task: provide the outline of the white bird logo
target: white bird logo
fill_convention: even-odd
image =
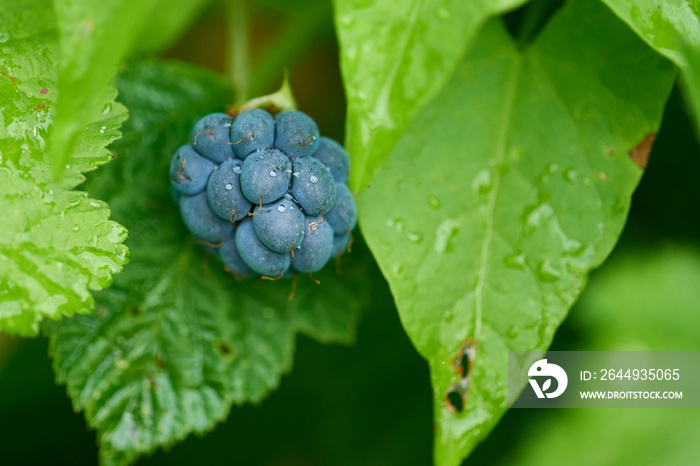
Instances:
[[[528,372],[529,377],[545,376],[553,378],[557,380],[557,389],[549,394],[547,391],[551,386],[551,378],[547,379],[540,388],[536,379],[530,378],[529,381],[538,398],[555,398],[561,395],[566,389],[568,382],[568,378],[566,372],[559,366],[555,364],[547,362],[547,359],[541,359],[532,364]]]

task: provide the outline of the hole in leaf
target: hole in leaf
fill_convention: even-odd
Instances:
[[[213,342],[214,351],[222,360],[229,361],[233,360],[235,357],[235,353],[232,345],[230,342],[223,340],[217,340]]]
[[[448,410],[454,413],[461,413],[464,409],[466,401],[467,387],[467,379],[463,379],[458,383],[453,385],[448,391],[445,396],[445,404]]]
[[[126,314],[127,316],[132,318],[136,318],[143,314],[143,310],[141,306],[137,305],[131,305],[133,306],[129,306],[126,310]]]
[[[470,376],[476,350],[476,342],[472,339],[466,339],[460,346],[457,356],[453,362],[453,368],[458,375],[460,379],[467,378]]]

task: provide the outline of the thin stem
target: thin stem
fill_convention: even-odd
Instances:
[[[326,6],[324,1],[319,6],[295,15],[288,20],[285,26],[271,43],[264,50],[253,71],[252,89],[253,95],[259,95],[267,91],[278,82],[282,69],[287,68],[301,55],[308,50],[309,46],[323,34],[333,34],[332,21],[332,13],[330,6]]]
[[[240,105],[248,100],[250,71],[248,41],[248,9],[247,0],[228,0],[226,6],[228,26],[228,38],[229,44],[228,63],[227,67],[229,76],[233,87],[236,105]]]

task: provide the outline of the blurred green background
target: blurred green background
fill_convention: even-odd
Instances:
[[[431,465],[433,430],[428,366],[412,347],[401,326],[388,286],[373,262],[366,267],[373,280],[372,306],[364,310],[354,347],[325,346],[300,336],[293,371],[282,379],[281,387],[259,406],[234,407],[227,421],[202,438],[192,437],[171,449],[140,460],[139,465],[231,464],[277,466],[318,465]],[[552,350],[700,350],[700,285],[700,230],[698,177],[700,173],[700,149],[679,87],[672,93],[649,164],[634,198],[627,226],[610,260],[591,276],[590,284],[556,335]],[[466,460],[469,465],[531,465],[567,464],[606,465],[686,465],[700,462],[700,417],[696,410],[608,410],[510,410],[486,441]],[[342,141],[345,107],[330,2],[313,0],[294,1],[268,0],[257,2],[250,14],[250,30],[253,95],[269,92],[278,87],[284,67],[288,67],[299,107],[316,119],[322,133]],[[55,385],[45,339],[23,340],[0,337],[0,463],[8,465],[97,465],[96,434],[87,430],[82,414],[74,414],[64,387]],[[210,7],[164,56],[197,64],[224,74],[226,29],[219,6]],[[518,21],[517,13],[507,18],[510,23]]]

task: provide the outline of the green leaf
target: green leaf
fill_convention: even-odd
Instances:
[[[56,180],[52,177],[50,153],[55,147],[49,133],[55,132],[56,102],[58,98],[56,64],[59,54],[55,19],[50,1],[29,0],[4,5],[0,10],[0,23],[4,27],[0,37],[0,101],[3,105],[0,120],[0,210],[3,214],[3,224],[0,230],[0,331],[25,335],[37,335],[39,321],[45,316],[56,319],[64,315],[91,312],[94,301],[88,289],[98,290],[110,284],[112,274],[120,271],[127,258],[127,249],[121,243],[127,235],[124,228],[108,219],[109,210],[105,203],[88,198],[87,193],[72,190],[86,178],[82,174],[108,162],[111,157],[105,146],[120,136],[118,129],[126,117],[125,107],[113,103],[117,91],[106,89],[99,95],[91,95],[89,117],[73,128],[75,144],[66,161],[64,179]]]
[[[571,318],[573,324],[583,336],[586,350],[605,351],[700,351],[700,343],[697,337],[700,320],[697,305],[697,285],[700,281],[700,254],[695,247],[665,246],[651,252],[647,246],[642,250],[631,249],[615,255],[598,272],[594,273]],[[675,465],[694,464],[700,454],[700,446],[696,440],[698,424],[697,411],[690,409],[572,409],[558,411],[556,416],[548,416],[542,421],[535,419],[508,462],[522,466],[571,463],[571,458],[585,458],[588,466],[632,464],[641,466],[663,464]],[[653,448],[640,448],[641,445],[653,445]],[[591,445],[595,445],[595,453],[591,454]]]
[[[691,50],[698,54],[700,49],[700,2],[696,0],[601,0],[606,4],[642,38],[646,43],[681,67],[685,65],[685,53]],[[683,50],[686,44],[690,49]]]
[[[686,84],[687,90],[691,98],[691,103],[697,115],[700,111],[700,0],[602,0],[646,42],[658,52],[671,60],[681,68]],[[696,123],[700,129],[700,121],[696,119]]]
[[[78,149],[78,131],[103,112],[103,105],[99,105],[104,96],[113,95],[114,91],[109,83],[116,74],[118,65],[133,48],[133,42],[156,0],[102,0],[98,2],[66,0],[54,0],[59,43],[58,55],[61,59],[56,61],[59,97],[57,104],[58,108],[51,137],[55,176],[62,175],[68,158],[74,150]],[[52,8],[47,2],[42,2],[42,8]]]
[[[403,324],[412,341],[431,366],[436,424],[436,464],[457,465],[494,425],[506,407],[507,351],[544,349],[584,285],[587,272],[607,258],[623,227],[631,196],[643,171],[630,158],[641,160],[647,155],[675,75],[673,66],[648,48],[604,7],[596,2],[570,1],[553,18],[529,50],[519,51],[498,20],[488,23],[444,90],[416,118],[358,201],[362,231],[392,289]],[[464,340],[476,340],[476,353],[464,411],[454,415],[445,405],[445,394],[459,379],[452,365]]]
[[[429,0],[335,0],[335,20],[341,48],[341,68],[348,102],[346,146],[352,158],[351,188],[356,192],[363,190],[409,124],[426,104],[432,100],[452,74],[479,29],[488,18],[525,2],[525,0],[451,0],[447,1]]]
[[[67,159],[73,151],[80,150],[76,133],[104,110],[97,96],[110,95],[114,92],[109,82],[115,75],[122,60],[135,50],[154,50],[162,47],[172,40],[187,25],[191,15],[201,8],[206,0],[187,1],[139,0],[107,0],[95,1],[54,0],[60,44],[60,59],[58,74],[58,88],[60,96],[54,130],[52,134],[52,150],[55,163],[54,174],[61,175]],[[42,8],[51,8],[47,4]]]
[[[94,190],[108,198],[116,217],[130,227],[131,264],[110,289],[97,295],[97,314],[60,322],[51,327],[51,348],[58,380],[66,384],[76,409],[84,411],[90,425],[97,430],[104,464],[129,464],[140,455],[177,442],[192,432],[202,433],[224,419],[233,403],[258,402],[279,383],[281,374],[290,369],[296,334],[300,332],[326,342],[351,342],[354,336],[359,310],[365,295],[363,275],[352,255],[340,278],[331,271],[319,274],[320,286],[301,276],[292,302],[287,300],[293,281],[234,280],[217,261],[201,250],[184,228],[178,210],[172,200],[167,175],[170,157],[177,147],[189,138],[191,127],[204,114],[221,109],[230,99],[229,91],[216,76],[182,65],[162,63],[139,63],[127,69],[118,80],[121,100],[132,109],[132,116],[124,130],[126,136],[114,146],[119,159],[94,182]]]

